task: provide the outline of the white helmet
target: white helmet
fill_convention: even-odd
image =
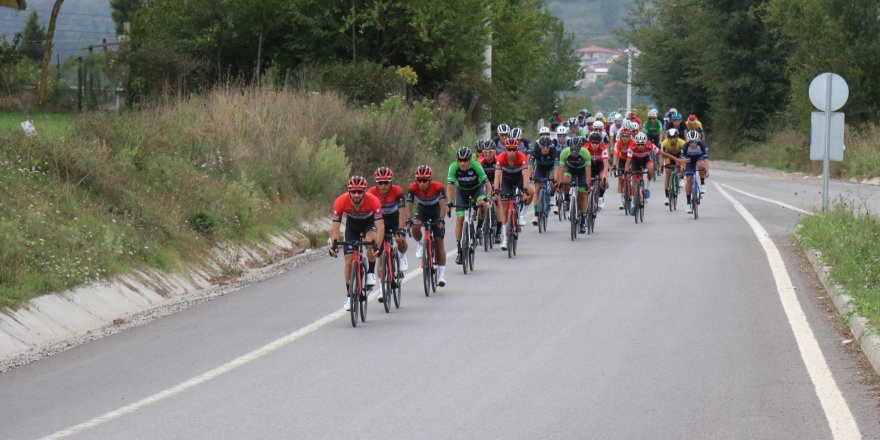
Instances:
[[[632,121],[628,121],[629,123],[629,127],[628,127],[631,131],[636,132],[640,130],[640,126],[638,122]]]
[[[604,120],[604,114],[601,112],[597,112],[594,116],[597,120],[601,119]]]
[[[593,122],[592,127],[594,129],[604,129],[604,125],[600,120],[599,122],[598,120]]]
[[[672,137],[673,138],[678,136],[678,131],[674,128],[670,128],[667,132],[668,137]]]
[[[517,140],[521,139],[522,137],[522,129],[518,127],[516,127],[511,130],[510,134],[510,138]]]
[[[672,114],[678,113],[677,109],[675,108],[670,108],[669,112],[667,113]]]
[[[635,136],[635,140],[636,144],[641,145],[642,145],[646,144],[648,140],[647,135],[643,132],[638,132]]]
[[[686,137],[688,141],[699,141],[701,138],[699,131],[695,130],[692,130],[687,132]]]
[[[546,126],[544,126],[539,129],[539,135],[544,136],[549,136],[551,133],[550,128]]]
[[[511,129],[509,125],[504,123],[502,123],[497,126],[496,131],[499,135],[504,134],[509,134]]]
[[[658,111],[655,109],[651,109],[647,114],[649,118],[652,117],[656,118],[658,115]]]
[[[566,135],[568,134],[568,130],[565,126],[559,125],[556,130],[556,134],[559,135]]]
[[[624,120],[623,115],[619,113],[615,113],[613,117],[613,120],[616,122],[620,122]]]

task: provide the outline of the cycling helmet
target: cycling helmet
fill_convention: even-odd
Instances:
[[[648,112],[647,116],[650,118],[654,118],[658,117],[658,112],[656,109],[652,109]]]
[[[576,117],[570,117],[568,121],[568,123],[569,127],[577,124],[578,121]]]
[[[604,125],[600,120],[599,122],[598,120],[593,122],[592,127],[594,129],[604,129]]]
[[[557,127],[556,132],[556,133],[558,136],[563,135],[567,135],[568,133],[568,129],[565,127],[560,125],[560,126]]]
[[[677,109],[675,108],[670,108],[668,113],[673,114],[678,113]]]
[[[539,128],[539,135],[542,136],[550,136],[551,134],[550,128],[546,126]]]
[[[584,110],[580,110],[578,114],[580,116],[586,116],[587,111],[585,110],[587,109],[582,109]]]
[[[640,132],[636,134],[634,139],[635,139],[636,144],[641,145],[643,145],[647,143],[648,139],[646,134],[642,132]]]
[[[674,128],[670,128],[667,132],[668,137],[673,137],[673,138],[678,136],[678,130],[677,130]]]
[[[695,114],[690,114],[688,117],[687,121],[692,124],[696,122],[697,120]]]
[[[550,147],[552,145],[552,141],[549,137],[545,136],[540,138],[539,138],[537,142],[541,147],[546,148]]]
[[[671,117],[672,121],[680,121],[682,120],[682,116],[680,113],[676,112],[674,113],[673,113]]]
[[[626,118],[629,119],[633,119],[637,117],[637,113],[634,111],[629,111],[627,114]]]
[[[566,147],[572,148],[576,148],[575,147],[577,141],[577,138],[568,138],[566,142]]]
[[[394,177],[391,168],[382,166],[375,171],[374,176],[375,180],[390,180]]]
[[[355,175],[351,177],[348,182],[347,185],[349,191],[355,189],[365,190],[367,187],[367,180],[363,177]]]
[[[519,145],[519,141],[515,139],[511,138],[503,141],[502,140],[502,144],[506,150],[511,151],[515,150],[517,149]]]
[[[591,126],[595,121],[593,117],[588,117],[585,119],[585,123],[590,126]]]
[[[429,178],[429,180],[432,176],[432,171],[429,165],[421,165],[419,166],[418,166],[415,172],[415,177],[416,179],[423,178]]]
[[[598,132],[594,132],[590,134],[589,138],[589,142],[594,143],[601,143],[602,139],[602,135]]]
[[[695,130],[690,130],[692,131],[688,131],[686,135],[686,139],[689,141],[699,141],[701,138],[699,131]]]
[[[624,119],[622,114],[618,113],[614,113],[613,118],[614,121],[617,122],[622,122],[623,120]]]
[[[601,112],[597,112],[594,117],[598,120],[604,120],[605,118],[604,114]]]
[[[499,136],[503,134],[509,134],[511,130],[510,126],[508,124],[502,123],[498,125],[496,129],[497,133]]]
[[[639,131],[640,130],[640,126],[638,122],[633,121],[629,121],[629,130],[635,133]]]
[[[487,150],[495,151],[497,147],[497,144],[492,140],[488,140],[484,141],[484,151]]]
[[[485,141],[481,139],[476,141],[475,140],[474,149],[479,152],[483,150],[485,145]]]
[[[518,127],[515,128],[513,128],[510,132],[510,136],[513,140],[514,139],[518,140],[522,138],[522,129]]]
[[[575,138],[575,144],[576,148],[579,148],[584,146],[585,142],[585,138],[581,137],[577,137],[579,138]]]
[[[458,149],[457,154],[457,159],[460,160],[471,159],[472,155],[472,150],[465,146],[463,146]]]

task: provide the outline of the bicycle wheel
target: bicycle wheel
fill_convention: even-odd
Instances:
[[[507,248],[508,258],[512,258],[513,254],[512,245],[514,230],[513,222],[510,216],[513,215],[511,210],[508,213],[509,217],[507,223],[507,237],[506,235],[507,243]]]
[[[573,241],[577,238],[579,217],[578,214],[578,192],[579,191],[575,190],[573,195],[570,196],[570,209],[569,216],[571,228],[571,240]]]
[[[432,256],[431,259],[431,279],[430,277],[432,294],[436,292],[437,284],[437,268],[436,266],[438,258],[436,254],[436,248],[434,245],[434,238],[432,237],[430,241],[430,252]]]
[[[643,182],[640,181],[638,185],[635,193],[633,199],[633,209],[635,207],[634,220],[637,225],[639,222],[639,211],[638,213],[639,208],[643,203]]]
[[[466,256],[465,261],[469,264],[471,272],[475,271],[474,270],[474,263],[476,251],[476,248],[478,245],[476,241],[474,241],[466,248]],[[468,227],[471,236],[475,236],[476,227],[474,224],[470,224]]]
[[[429,241],[430,240],[426,240],[425,245],[422,256],[422,269],[424,293],[427,298],[430,294],[431,286],[431,259],[429,255],[429,251],[430,249],[428,245]]]
[[[389,313],[391,308],[391,296],[393,296],[392,277],[394,276],[391,261],[392,256],[389,248],[381,257],[381,262],[380,269],[382,274],[380,283],[381,285],[381,290],[383,297],[383,306],[386,313]]]
[[[403,278],[403,275],[399,267],[399,254],[395,247],[391,260],[393,277],[394,281],[394,285],[392,289],[392,292],[395,308],[400,308],[400,301]],[[387,302],[387,296],[386,299]]]
[[[368,293],[365,289],[365,281],[367,266],[366,258],[362,256],[361,267],[361,285],[359,298],[360,300],[360,316],[361,322],[365,322],[367,310],[367,305]]]
[[[510,244],[509,249],[512,248],[513,254],[515,256],[517,252],[518,235],[517,231],[513,233],[512,241]]]
[[[484,252],[488,252],[490,243],[490,241],[494,240],[494,237],[491,236],[491,228],[489,223],[490,219],[489,212],[487,209],[487,214],[484,218],[480,225],[482,232],[482,245],[484,249]]]
[[[466,260],[468,250],[470,246],[469,229],[468,225],[469,224],[465,223],[460,244],[461,260],[462,264],[461,264],[464,274],[468,274],[468,264]]]
[[[692,194],[693,215],[695,220],[698,219],[699,201],[700,196],[698,192],[697,191],[696,195]]]
[[[624,200],[624,215],[630,215],[632,205],[631,188],[631,184],[625,176]]]
[[[672,212],[675,208],[675,200],[676,196],[674,190],[674,185],[677,185],[676,180],[674,175],[670,175],[669,184],[667,188],[668,198],[668,202],[667,200],[669,211]]]
[[[358,275],[358,262],[353,260],[351,265],[351,269],[349,278],[348,291],[349,289],[348,295],[351,300],[351,306],[350,313],[351,323],[353,327],[357,327],[359,299],[360,293],[359,289],[360,281]]]

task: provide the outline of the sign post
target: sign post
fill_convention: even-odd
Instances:
[[[845,80],[837,74],[825,72],[815,77],[809,86],[809,96],[812,104],[818,109],[824,112],[824,116],[821,126],[816,126],[812,122],[819,118],[814,118],[811,122],[812,127],[811,131],[823,134],[820,139],[814,139],[811,135],[811,159],[815,160],[813,150],[819,150],[817,142],[821,143],[823,166],[823,176],[822,207],[823,211],[828,210],[828,201],[830,170],[832,131],[840,132],[842,138],[843,127],[832,129],[832,113],[842,107],[848,99],[848,86]],[[843,114],[840,118],[835,118],[835,122],[839,121],[839,125],[843,124]],[[836,147],[843,149],[842,142]],[[842,150],[839,156],[842,161]]]

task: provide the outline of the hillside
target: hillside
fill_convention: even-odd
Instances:
[[[115,41],[116,37],[115,24],[112,19],[109,0],[79,0],[63,2],[56,25],[55,43],[52,62],[55,62],[55,54],[60,55],[63,60],[70,56],[78,56],[86,53],[86,48],[90,45],[99,44],[104,37],[109,41]],[[0,8],[0,37],[7,36],[10,40],[17,32],[21,32],[31,12],[36,11],[42,25],[47,28],[54,0],[27,0],[27,10],[18,12],[11,9]]]
[[[618,47],[622,45],[612,33],[613,29],[623,26],[626,12],[634,2],[634,0],[548,0],[547,5],[551,13],[563,20],[566,30],[574,35],[576,44],[580,46],[595,45],[610,47]]]

